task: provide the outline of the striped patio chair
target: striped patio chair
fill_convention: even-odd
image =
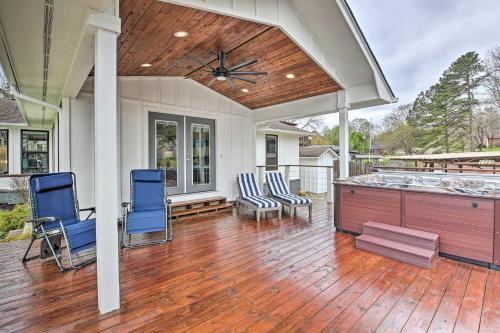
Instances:
[[[257,222],[259,222],[261,213],[264,212],[264,216],[267,211],[277,211],[279,219],[281,218],[281,204],[275,200],[268,197],[263,196],[262,193],[258,187],[255,177],[254,173],[243,173],[238,175],[237,179],[240,197],[237,200],[237,207],[239,212],[240,205],[243,205],[248,208],[255,210]]]
[[[296,207],[307,206],[309,209],[309,218],[313,217],[312,216],[312,203],[311,199],[302,197],[291,193],[290,192],[280,172],[270,172],[266,174],[266,179],[271,196],[277,201],[281,203],[284,207],[288,207],[291,216],[292,207],[294,211],[294,215],[296,215]]]

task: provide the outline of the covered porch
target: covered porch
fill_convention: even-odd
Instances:
[[[193,163],[189,149],[195,146],[186,135],[193,121],[206,125],[212,136],[209,167],[210,175],[200,192],[214,192],[234,201],[238,194],[235,178],[239,172],[256,172],[255,145],[256,124],[265,121],[339,113],[340,127],[340,177],[347,177],[349,159],[348,110],[392,102],[396,99],[346,2],[325,0],[311,8],[302,1],[178,1],[82,0],[76,1],[49,0],[39,3],[24,1],[2,2],[0,18],[2,38],[0,58],[10,84],[28,126],[51,127],[53,138],[50,171],[71,171],[76,174],[80,205],[97,207],[97,266],[60,275],[45,263],[14,264],[18,248],[3,248],[10,253],[6,278],[21,279],[27,284],[6,284],[5,326],[36,329],[36,325],[52,325],[56,328],[69,329],[73,325],[95,325],[88,330],[111,327],[123,321],[130,330],[134,322],[140,326],[152,315],[147,306],[154,306],[161,328],[164,312],[181,305],[181,311],[196,310],[197,300],[215,283],[220,293],[207,299],[210,308],[228,304],[216,302],[217,297],[225,297],[233,281],[219,271],[219,261],[238,257],[236,251],[255,254],[254,261],[261,262],[263,253],[252,246],[271,244],[280,255],[290,245],[273,238],[297,228],[309,236],[319,228],[324,228],[325,255],[341,244],[340,252],[353,251],[352,237],[334,234],[330,206],[320,206],[312,224],[271,220],[266,226],[228,215],[214,220],[176,225],[174,242],[167,245],[132,251],[119,251],[117,220],[120,216],[120,202],[129,200],[130,191],[129,176],[132,169],[161,167],[175,169],[170,194],[189,195],[193,192]],[[231,86],[218,80],[212,86],[210,78],[193,75],[193,71],[207,65],[185,60],[193,55],[209,64],[215,64],[219,50],[225,50],[234,64],[254,58],[258,61],[253,70],[269,73],[254,85],[244,80]],[[157,123],[184,129],[175,136],[176,152],[157,150]],[[44,294],[17,294],[17,287],[41,288]],[[163,165],[158,162],[161,153],[177,154],[174,162]],[[237,294],[238,308],[249,305],[247,297]],[[185,296],[168,296],[172,289],[189,290]],[[246,278],[243,269],[230,274],[237,280]],[[192,258],[188,256],[212,253],[210,260]],[[315,259],[330,267],[331,255]],[[262,276],[244,288],[256,289]],[[102,314],[122,309],[105,317],[99,317],[96,306]],[[239,249],[242,240],[250,242],[245,250]],[[174,35],[178,32],[188,32],[184,40]],[[27,320],[18,320],[17,311]],[[23,313],[29,307],[32,317]],[[145,267],[137,272],[138,262]],[[51,286],[62,292],[52,293]],[[61,317],[56,309],[64,309]],[[281,256],[269,259],[281,261]]]
[[[440,257],[431,271],[356,249],[353,236],[335,232],[332,224],[333,206],[317,203],[314,210],[314,221],[309,221],[305,210],[295,218],[271,219],[257,225],[251,215],[228,212],[186,223],[174,223],[175,241],[164,245],[120,252],[121,309],[102,316],[97,309],[96,266],[62,274],[52,262],[30,262],[24,265],[18,260],[27,244],[20,242],[0,245],[1,253],[8,253],[0,264],[0,327],[6,331],[109,331],[232,332],[305,332],[334,331],[423,332],[429,331],[460,332],[494,332],[498,327],[500,272]]]

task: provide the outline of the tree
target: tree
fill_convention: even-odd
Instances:
[[[304,118],[297,120],[293,120],[289,121],[292,122],[296,124],[299,128],[310,131],[317,131],[320,126],[324,124],[323,120],[321,117],[313,116],[311,117]]]
[[[484,78],[484,67],[477,52],[468,52],[461,56],[455,61],[451,65],[445,74],[447,84],[453,85],[458,94],[455,98],[457,99],[456,104],[464,108],[468,119],[468,127],[469,147],[472,152],[474,149],[473,123],[474,115],[474,109],[479,103],[474,94]]]
[[[337,126],[327,130],[326,131],[324,134],[326,140],[329,145],[339,145],[339,136],[340,128],[337,124]]]
[[[489,102],[493,104],[500,110],[500,47],[496,47],[488,52],[488,54],[485,60],[485,70],[486,74],[485,76],[484,85],[488,93]]]
[[[369,146],[369,142],[364,136],[361,132],[355,131],[354,131],[350,133],[349,138],[350,147],[354,150],[358,152],[363,153],[368,152]]]
[[[475,114],[474,120],[475,128],[475,140],[481,149],[484,143],[500,134],[500,110],[495,107],[490,105],[481,110]]]
[[[383,146],[388,150],[393,153],[400,151],[402,151],[406,154],[414,154],[417,146],[417,137],[418,139],[417,129],[410,124],[413,116],[413,104],[404,104],[395,108],[388,114],[384,118],[383,122],[384,126],[384,130],[379,133],[375,138],[375,142]]]
[[[357,118],[353,120],[350,123],[349,127],[351,132],[359,132],[362,134],[365,139],[369,139],[370,136],[372,131],[372,125],[368,120],[361,118]]]

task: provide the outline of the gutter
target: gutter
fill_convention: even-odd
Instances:
[[[13,85],[11,85],[10,92],[10,94],[17,98],[45,107],[54,110],[58,112],[62,112],[62,108],[53,104],[44,101],[40,99],[19,93]]]

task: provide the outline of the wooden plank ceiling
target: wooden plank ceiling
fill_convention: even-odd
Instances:
[[[248,71],[267,71],[269,75],[257,78],[257,85],[236,80],[234,88],[226,82],[216,81],[210,88],[250,108],[255,109],[327,93],[338,91],[342,88],[279,29],[271,26],[154,0],[120,0],[120,7],[123,30],[118,42],[118,75],[123,76],[187,76],[205,85],[212,79],[209,73],[201,71],[191,73],[201,65],[185,56],[189,53],[216,67],[218,50],[226,51],[227,68],[251,59],[257,59],[258,63],[241,70]],[[176,31],[185,31],[190,34],[184,38],[173,37]],[[295,74],[295,79],[285,78],[288,73]],[[146,62],[153,66],[146,68],[140,66]],[[248,89],[247,93],[241,91],[242,87]]]

